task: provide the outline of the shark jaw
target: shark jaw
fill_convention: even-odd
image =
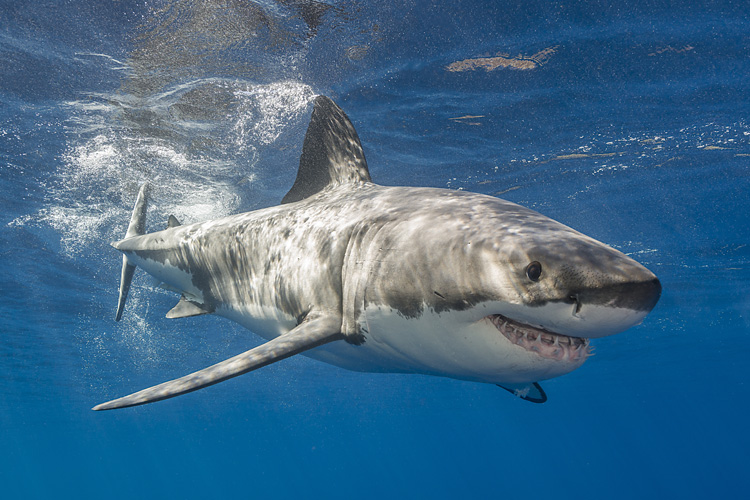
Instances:
[[[486,317],[497,329],[506,338],[514,344],[542,358],[566,362],[581,363],[588,357],[592,355],[589,340],[584,338],[567,336],[555,333],[510,319],[499,314],[494,314]]]

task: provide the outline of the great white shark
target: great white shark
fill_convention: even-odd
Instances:
[[[214,314],[233,320],[268,340],[258,347],[194,373],[94,407],[99,410],[127,407],[158,401],[206,387],[300,353],[354,371],[418,373],[496,384],[533,403],[547,400],[538,381],[566,374],[581,366],[590,354],[589,339],[615,334],[640,323],[658,302],[662,285],[653,273],[621,252],[534,211],[491,196],[447,189],[380,186],[372,182],[358,135],[345,113],[327,97],[317,96],[305,139],[296,181],[279,206],[184,226],[171,216],[165,230],[144,235],[149,186],[141,187],[125,238],[112,245],[124,255],[117,318],[121,318],[135,267],[139,267],[182,296],[167,318]]]

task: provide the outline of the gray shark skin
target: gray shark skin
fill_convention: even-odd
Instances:
[[[184,226],[171,216],[166,230],[144,234],[148,189],[142,187],[125,239],[112,245],[124,255],[117,319],[121,317],[135,266],[140,267],[183,296],[167,315],[170,319],[211,313],[231,319],[267,339],[267,343],[193,374],[94,407],[99,410],[139,405],[194,391],[299,353],[352,371],[418,373],[496,384],[531,402],[547,400],[537,381],[566,374],[582,365],[589,355],[589,339],[619,333],[641,322],[659,300],[662,285],[649,270],[620,252],[540,214],[510,202],[484,195],[441,189],[378,186],[372,182],[357,133],[344,112],[329,98],[318,96],[306,136],[297,179],[280,206]]]

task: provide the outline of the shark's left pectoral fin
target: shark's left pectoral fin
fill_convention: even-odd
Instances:
[[[244,353],[178,379],[173,380],[94,407],[93,410],[106,410],[140,405],[166,399],[200,389],[240,375],[327,343],[345,339],[340,332],[341,318],[335,315],[308,318],[291,331]]]
[[[530,384],[511,384],[503,385],[497,384],[497,386],[510,392],[521,399],[535,403],[543,403],[547,401],[547,396],[540,384],[535,382]]]
[[[202,304],[188,299],[183,295],[176,306],[171,309],[166,315],[166,318],[172,319],[189,317],[213,313],[214,311]]]

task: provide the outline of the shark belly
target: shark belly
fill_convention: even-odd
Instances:
[[[329,344],[304,354],[322,361],[355,371],[394,373],[415,373],[497,384],[528,383],[555,377],[571,372],[582,365],[588,355],[582,352],[579,356],[547,359],[512,342],[500,333],[487,316],[476,313],[492,310],[487,306],[481,310],[441,313],[427,309],[418,319],[406,318],[397,310],[384,306],[371,306],[366,308],[360,320],[366,339],[363,345]]]
[[[546,359],[512,342],[500,333],[486,316],[477,317],[477,311],[450,313],[425,312],[417,319],[406,318],[397,310],[382,306],[369,306],[359,319],[366,341],[359,346],[342,342],[328,344],[304,353],[305,356],[353,371],[380,373],[414,373],[498,384],[525,384],[556,377],[570,372],[581,366],[587,357],[586,352],[572,358]]]

